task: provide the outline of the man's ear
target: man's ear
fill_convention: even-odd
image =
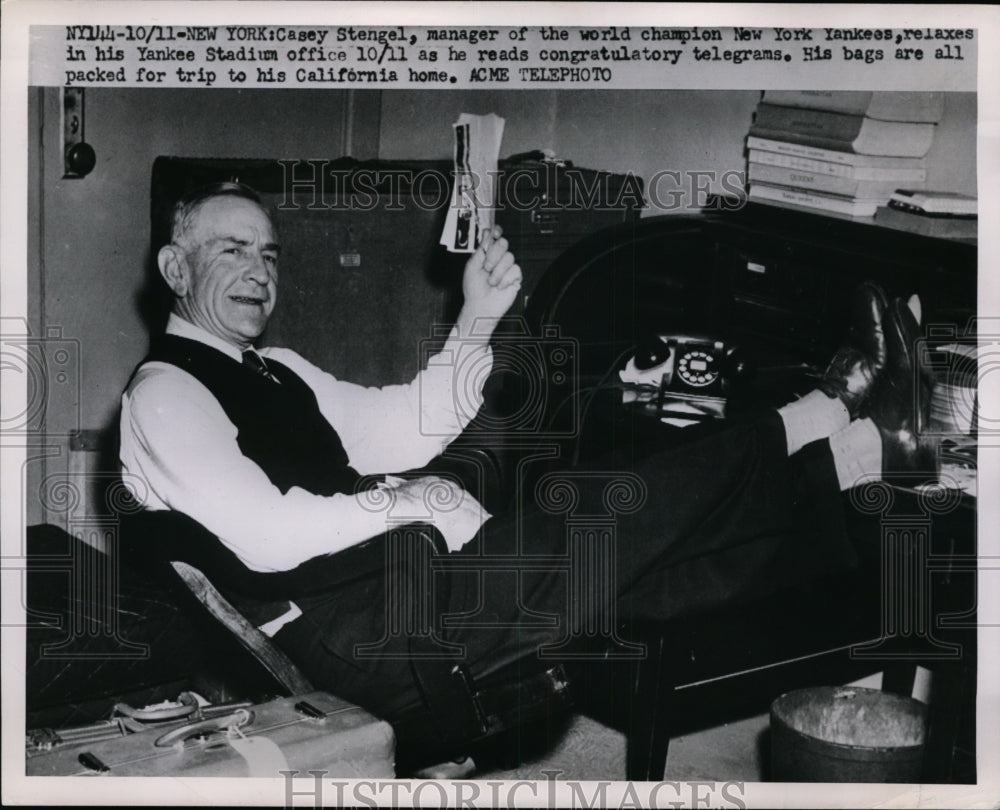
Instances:
[[[162,247],[158,253],[157,260],[160,273],[168,286],[179,299],[187,295],[189,283],[187,262],[182,248],[173,244],[169,244]]]

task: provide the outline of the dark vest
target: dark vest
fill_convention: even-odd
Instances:
[[[280,381],[279,385],[215,349],[196,341],[169,335],[156,340],[144,362],[167,362],[191,374],[211,392],[238,431],[237,442],[243,455],[257,464],[282,494],[295,486],[319,496],[353,493],[368,483],[351,466],[338,434],[322,415],[314,393],[294,372],[275,360],[266,360],[269,371]],[[141,512],[128,519],[125,529],[127,546],[159,562],[181,559],[199,567],[253,624],[261,624],[286,612],[288,600],[322,592],[347,576],[341,555],[313,559],[288,572],[262,573],[250,570],[217,537],[180,511]],[[377,562],[372,558],[361,570]]]
[[[172,364],[191,374],[212,393],[238,431],[237,441],[243,454],[258,465],[283,494],[295,485],[315,495],[327,496],[339,493],[353,493],[361,476],[349,466],[347,454],[337,433],[322,416],[314,393],[295,373],[277,361],[267,360],[268,369],[280,381],[279,385],[215,349],[193,340],[167,335],[154,342],[146,362],[158,361]]]

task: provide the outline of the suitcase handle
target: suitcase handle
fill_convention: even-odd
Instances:
[[[128,718],[140,721],[163,721],[181,718],[194,714],[199,708],[198,700],[190,692],[185,692],[180,695],[178,703],[171,705],[162,705],[137,709],[125,703],[116,703],[111,715],[120,714]]]
[[[238,728],[252,722],[254,718],[253,712],[246,709],[240,709],[233,713],[220,717],[207,719],[185,725],[167,732],[155,740],[155,747],[170,747],[196,736],[202,736],[209,733],[227,730],[231,728]]]

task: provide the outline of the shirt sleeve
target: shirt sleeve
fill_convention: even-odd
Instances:
[[[352,466],[362,474],[394,473],[422,467],[443,451],[465,428],[483,405],[482,387],[492,368],[492,354],[487,341],[462,339],[454,329],[440,352],[430,357],[427,367],[409,384],[370,388],[339,380],[289,350],[269,349],[267,355],[289,366],[314,390],[322,413],[339,434]]]
[[[237,431],[211,393],[188,373],[165,366],[141,369],[123,397],[122,424],[122,459],[126,484],[151,508],[168,508],[183,512],[217,535],[250,569],[261,571],[288,570],[313,557],[336,552],[386,531],[388,498],[376,494],[317,496],[295,486],[284,495],[272,484],[261,468],[243,455],[237,443]]]

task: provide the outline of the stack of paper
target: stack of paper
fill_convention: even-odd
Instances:
[[[451,252],[472,253],[481,241],[482,235],[490,230],[494,223],[495,189],[499,152],[505,121],[494,114],[482,116],[463,113],[454,125],[455,144],[454,155],[454,185],[451,203],[440,242]]]
[[[930,426],[933,431],[948,434],[967,435],[976,431],[978,400],[978,349],[976,345],[956,343],[938,347],[937,351],[947,360],[933,388],[930,405]]]

